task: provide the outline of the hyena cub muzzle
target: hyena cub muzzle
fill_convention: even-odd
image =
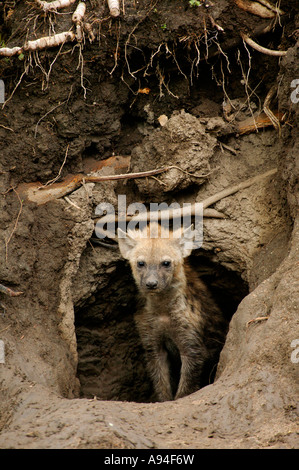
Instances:
[[[134,278],[144,302],[144,307],[135,313],[135,320],[145,353],[147,367],[158,401],[164,401],[179,398],[189,394],[211,382],[226,335],[227,325],[206,287],[184,260],[191,254],[193,233],[191,227],[183,232],[166,234],[163,227],[151,225],[140,231],[124,233],[118,228],[118,240],[121,253],[124,258],[129,260]],[[152,239],[153,229],[156,236]]]

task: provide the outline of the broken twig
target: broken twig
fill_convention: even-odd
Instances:
[[[250,324],[257,322],[259,322],[267,320],[271,317],[269,316],[265,316],[263,317],[257,317],[251,320],[250,320],[246,323],[246,327],[248,328]]]

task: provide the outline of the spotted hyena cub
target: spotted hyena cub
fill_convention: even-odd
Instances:
[[[227,325],[206,287],[186,261],[192,250],[192,232],[191,227],[179,235],[171,232],[165,235],[165,230],[158,225],[151,224],[141,231],[128,232],[126,235],[118,228],[118,241],[122,256],[129,260],[136,283],[144,302],[144,307],[135,314],[135,321],[145,352],[148,371],[153,383],[157,399],[161,401],[176,399],[192,393],[210,382],[215,370],[226,335]],[[151,237],[156,230],[156,238]]]

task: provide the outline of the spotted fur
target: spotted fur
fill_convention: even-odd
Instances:
[[[145,352],[148,371],[153,383],[158,401],[177,399],[194,392],[211,381],[226,334],[227,326],[220,311],[206,287],[186,260],[192,249],[190,243],[190,230],[186,231],[178,238],[171,232],[166,239],[163,230],[157,225],[158,237],[150,238],[148,226],[143,232],[127,234],[126,238],[120,238],[125,234],[119,230],[119,247],[122,254],[129,262],[144,305],[135,315],[135,320]]]

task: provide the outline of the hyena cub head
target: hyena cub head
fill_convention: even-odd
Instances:
[[[130,231],[125,234],[121,229],[118,229],[118,241],[120,250],[123,257],[129,260],[134,278],[139,289],[144,294],[165,292],[172,288],[176,288],[185,280],[183,263],[183,259],[191,254],[193,243],[193,232],[191,227],[183,231],[169,232],[157,224],[152,224],[139,231]]]

